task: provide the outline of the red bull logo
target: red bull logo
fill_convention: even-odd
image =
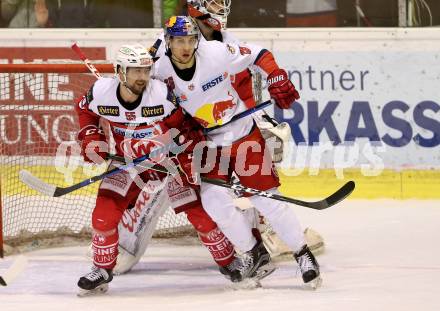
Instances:
[[[218,125],[222,125],[230,120],[230,116],[231,118],[235,109],[236,105],[232,100],[223,101],[217,102],[213,104],[206,104],[199,108],[195,113],[194,117],[202,126],[206,128],[213,127]],[[226,117],[226,120],[222,120]]]

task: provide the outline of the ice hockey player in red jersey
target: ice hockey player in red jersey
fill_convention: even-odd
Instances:
[[[268,89],[271,96],[280,108],[287,109],[300,96],[289,80],[285,71],[279,68],[270,52],[256,46],[248,45],[225,44],[215,41],[201,41],[198,28],[192,18],[184,16],[174,16],[166,23],[166,33],[167,57],[160,58],[155,69],[155,77],[166,82],[169,87],[173,89],[183,109],[192,116],[205,128],[221,126],[208,134],[208,139],[219,148],[213,168],[206,176],[212,178],[218,178],[229,181],[233,172],[237,175],[242,185],[257,189],[277,193],[276,189],[280,184],[269,155],[265,150],[264,140],[251,117],[242,118],[239,122],[227,123],[236,114],[247,109],[245,104],[231,85],[231,76],[241,72],[251,65],[256,65],[267,74]],[[230,195],[224,188],[202,183],[201,188],[201,195],[204,208],[234,245],[245,252],[250,273],[260,264],[260,250],[264,246],[253,237],[242,215],[237,211]],[[294,252],[302,272],[304,282],[316,287],[320,284],[319,267],[315,258],[308,248],[300,225],[292,209],[283,203],[266,198],[254,196],[250,198],[253,204],[269,221],[275,231]],[[228,158],[228,167],[224,167],[224,158]],[[257,168],[249,175],[249,167]]]

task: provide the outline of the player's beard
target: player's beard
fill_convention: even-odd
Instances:
[[[146,88],[147,84],[147,81],[143,80],[136,80],[131,86],[126,83],[125,86],[134,94],[139,96],[140,95],[141,95]]]

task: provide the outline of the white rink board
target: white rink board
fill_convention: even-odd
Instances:
[[[186,239],[174,244],[154,243],[131,273],[114,278],[107,295],[99,297],[76,298],[76,283],[79,277],[89,269],[89,261],[85,256],[86,248],[73,247],[37,251],[26,254],[30,261],[28,268],[10,287],[0,287],[1,310],[57,311],[64,306],[73,311],[146,309],[150,310],[203,311],[209,310],[218,311],[293,310],[334,311],[384,311],[439,310],[438,283],[440,276],[440,257],[438,221],[440,217],[440,201],[402,201],[382,200],[362,201],[350,200],[328,210],[319,212],[298,208],[297,212],[302,223],[315,229],[325,237],[326,252],[318,257],[323,275],[323,287],[315,292],[301,290],[301,279],[296,273],[297,267],[292,261],[279,263],[279,270],[262,282],[263,289],[234,291],[216,269],[208,253],[202,246]],[[12,257],[0,262],[0,272],[11,264]]]

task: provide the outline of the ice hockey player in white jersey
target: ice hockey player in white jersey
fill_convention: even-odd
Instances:
[[[217,154],[211,166],[212,170],[204,175],[211,178],[217,178],[229,181],[233,172],[237,175],[242,185],[260,190],[277,192],[276,188],[280,185],[269,154],[265,152],[265,142],[251,117],[245,117],[236,122],[228,123],[234,115],[247,109],[245,104],[231,85],[231,76],[241,72],[251,65],[255,65],[268,74],[269,93],[280,108],[287,109],[300,96],[288,78],[287,73],[279,68],[269,51],[250,45],[223,44],[217,41],[202,41],[197,26],[191,17],[183,16],[170,17],[166,24],[166,33],[167,57],[162,57],[158,60],[154,75],[165,82],[175,93],[182,108],[193,117],[204,128],[220,127],[208,133],[208,139],[217,146]],[[264,246],[254,238],[243,215],[237,211],[230,194],[223,188],[201,183],[201,195],[204,208],[234,245],[245,252],[250,273],[254,272],[254,267],[260,265],[260,251]],[[319,267],[313,255],[308,248],[300,225],[292,209],[284,203],[261,197],[254,196],[250,198],[255,207],[266,217],[276,232],[294,251],[305,282],[315,287],[320,285]],[[248,171],[249,167],[255,168],[250,175]],[[226,156],[229,167],[224,167]],[[204,159],[208,164],[212,159]]]
[[[231,7],[231,0],[187,0],[187,7],[188,15],[192,16],[199,27],[202,36],[201,40],[213,41],[213,40],[225,43],[240,44],[240,42],[231,32],[227,30],[227,22]],[[285,149],[290,148],[289,144],[293,141],[289,125],[285,122],[280,124],[264,112],[257,111],[253,116],[266,141],[276,141],[279,147],[270,149],[273,153],[272,158],[275,163],[282,162],[284,154],[288,154]],[[263,240],[271,255],[275,255],[282,254],[289,251],[287,247],[266,223],[264,218],[253,208],[249,208],[249,202],[244,199],[240,200],[241,205],[247,206],[246,212],[249,218],[257,220],[256,224],[261,232]],[[237,92],[240,98],[245,104],[247,108],[252,108],[256,106],[253,83],[253,74],[260,76],[266,77],[264,71],[260,71],[254,66],[251,67],[233,76],[231,80],[234,88]],[[324,241],[320,235],[314,230],[310,228],[306,228],[304,232],[307,242],[311,250],[315,253],[321,253],[324,249]]]
[[[163,82],[149,77],[153,64],[153,59],[142,45],[123,45],[118,52],[115,65],[115,69],[118,78],[103,78],[98,80],[76,106],[80,127],[78,138],[82,143],[82,153],[85,161],[99,164],[103,162],[110,150],[109,143],[113,141],[117,155],[132,158],[136,158],[169,144],[174,141],[171,129],[179,129],[179,143],[189,143],[185,152],[191,152],[195,142],[204,140],[204,136],[190,117],[185,116],[181,108],[176,105],[176,98]],[[118,225],[125,210],[133,205],[144,188],[153,190],[150,194],[154,201],[168,194],[160,186],[168,176],[155,170],[137,170],[133,176],[125,170],[105,178],[100,185],[92,217],[93,237],[92,241],[93,261],[92,271],[80,278],[78,285],[81,289],[80,295],[106,291],[113,276],[113,270],[117,261],[119,236]],[[233,245],[224,236],[217,226],[201,207],[186,210],[189,220],[201,235],[208,229],[210,234],[201,238],[216,261],[226,266],[235,262]],[[161,162],[166,155],[159,155],[153,162]],[[197,199],[192,205],[202,204]],[[233,276],[236,271],[229,271]],[[184,158],[190,158],[185,153]]]

